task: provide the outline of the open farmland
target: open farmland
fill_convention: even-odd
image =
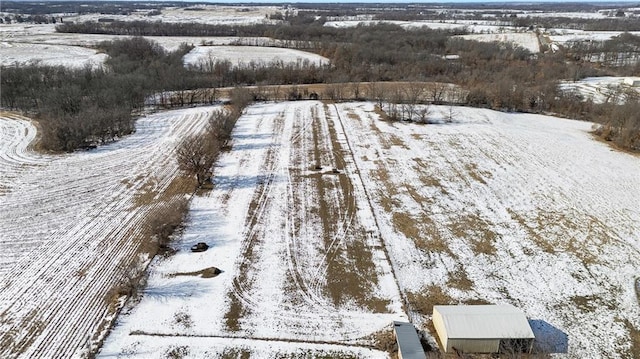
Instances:
[[[41,155],[30,150],[29,145],[36,136],[36,129],[27,119],[3,113],[0,123],[0,358],[28,357],[53,358],[78,356],[89,348],[97,331],[104,328],[104,320],[108,320],[110,301],[109,290],[118,285],[128,274],[126,268],[135,264],[139,253],[143,219],[176,190],[177,164],[172,153],[179,139],[202,130],[213,108],[199,108],[152,115],[138,119],[136,133],[116,143],[93,150],[63,155]]]
[[[217,61],[228,61],[235,66],[245,65],[246,66],[252,63],[259,65],[265,65],[271,63],[284,63],[282,64],[309,62],[310,64],[321,65],[328,64],[329,60],[322,56],[300,50],[270,47],[242,46],[197,46],[183,57],[185,65],[196,65],[210,63],[214,63]]]
[[[218,161],[213,190],[194,199],[187,229],[175,245],[179,253],[153,262],[143,300],[121,317],[99,356],[104,357],[162,356],[182,353],[198,358],[240,354],[258,358],[309,356],[386,357],[385,353],[368,349],[369,335],[389,327],[392,320],[410,320],[429,331],[431,305],[455,303],[510,303],[523,309],[530,318],[541,351],[569,354],[572,358],[596,357],[619,358],[636,356],[640,313],[634,283],[640,268],[640,176],[640,162],[636,156],[614,151],[589,137],[590,124],[538,115],[510,114],[471,108],[430,107],[433,120],[442,124],[422,125],[381,121],[372,103],[333,104],[312,101],[251,105],[235,127],[233,149]],[[204,253],[190,253],[189,246],[202,240],[212,247]],[[215,278],[206,274],[212,266],[224,271]],[[447,116],[455,118],[453,123],[444,123]]]

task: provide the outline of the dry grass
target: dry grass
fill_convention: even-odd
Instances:
[[[0,345],[3,348],[12,348],[11,353],[22,353],[32,345],[34,341],[38,338],[38,334],[44,330],[46,326],[46,322],[39,318],[40,314],[37,308],[29,311],[29,313],[21,319],[21,325],[15,326],[15,328],[20,328],[21,331],[13,330],[2,336],[2,341]],[[19,334],[23,336],[19,341],[15,341],[15,339]]]
[[[318,184],[319,214],[323,228],[323,238],[327,253],[326,257],[327,265],[326,285],[325,289],[336,306],[352,301],[375,312],[387,312],[388,300],[374,297],[370,291],[378,286],[378,278],[371,248],[367,244],[367,233],[359,222],[352,222],[357,216],[357,205],[352,181],[350,177],[343,175],[339,175],[335,177],[325,177],[319,180]],[[340,170],[344,169],[345,161],[342,156],[344,152],[336,130],[329,121],[329,135],[332,151],[335,157],[335,167]],[[326,198],[335,198],[335,196],[326,196],[327,193],[337,193],[338,203],[328,202]],[[345,223],[352,223],[349,229],[343,227]]]
[[[252,356],[250,351],[245,349],[227,348],[222,353],[220,357],[220,359],[248,359]]]
[[[416,163],[413,167],[415,172],[420,174],[419,178],[422,185],[436,188],[440,189],[441,193],[444,195],[449,195],[446,189],[442,183],[439,178],[435,177],[431,170],[430,172],[431,167],[428,161],[422,158],[415,158],[412,160]]]
[[[393,329],[384,329],[379,331],[372,334],[371,339],[373,343],[374,348],[378,350],[388,352],[391,356],[393,353],[397,353],[398,348],[397,345],[397,341]]]
[[[617,308],[616,304],[605,300],[597,295],[585,295],[583,296],[571,296],[569,299],[577,308],[586,313],[592,313],[598,310],[598,308],[606,308],[609,310],[614,310]]]
[[[193,325],[194,324],[190,314],[187,313],[182,311],[181,311],[174,313],[174,323],[178,325],[187,329],[192,327]]]
[[[477,214],[465,214],[456,218],[456,220],[448,224],[449,228],[454,235],[460,238],[467,240],[471,244],[472,248],[475,253],[481,253],[487,255],[495,255],[497,251],[495,243],[499,236],[495,232],[491,230],[491,224],[485,220],[481,219]]]
[[[190,351],[188,347],[186,346],[171,346],[165,353],[164,357],[168,359],[181,359],[189,356]]]
[[[425,214],[420,214],[418,219],[405,212],[395,211],[392,215],[392,223],[395,229],[414,242],[417,248],[426,252],[430,252],[447,253],[454,257],[456,256],[451,251],[447,243],[446,239],[441,236],[439,232],[436,224],[430,217]]]
[[[389,143],[390,143],[395,146],[402,147],[403,149],[410,150],[410,149],[405,143],[402,139],[402,138],[398,136],[393,134],[389,134]]]
[[[487,183],[484,178],[491,178],[492,174],[489,172],[484,171],[480,171],[475,163],[469,163],[465,165],[465,168],[471,178],[480,183],[486,185]]]
[[[633,359],[634,358],[640,358],[640,330],[636,327],[628,320],[624,320],[625,327],[629,333],[630,341],[630,348],[628,353],[623,353],[623,358]]]
[[[585,267],[601,264],[602,253],[600,249],[615,240],[607,226],[591,215],[572,211],[566,212],[555,212],[541,209],[536,212],[528,214],[528,218],[521,214],[509,209],[510,216],[527,231],[528,237],[533,243],[543,251],[550,254],[563,253],[570,253],[582,262]]]
[[[449,272],[449,277],[447,282],[447,286],[458,289],[464,291],[469,291],[473,288],[474,282],[468,278],[467,274],[462,265],[458,265],[455,272]]]
[[[188,272],[182,272],[170,274],[169,277],[184,276],[198,276],[202,278],[212,278],[218,276],[221,272],[218,268],[214,267],[210,267],[198,271]]]
[[[407,301],[411,310],[419,314],[427,316],[433,315],[433,305],[449,305],[455,303],[454,299],[445,292],[443,291],[442,287],[435,285],[430,285],[422,290],[421,292],[407,292]]]

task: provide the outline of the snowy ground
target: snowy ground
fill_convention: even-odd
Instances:
[[[589,77],[578,81],[572,82],[568,81],[560,84],[560,88],[564,91],[573,91],[580,95],[586,100],[590,100],[596,103],[625,103],[628,93],[634,96],[634,98],[638,96],[640,88],[631,86],[624,81],[629,80],[640,81],[639,77]]]
[[[92,48],[101,42],[128,38],[128,36],[56,33],[54,25],[47,24],[39,25],[0,24],[0,34],[3,38],[0,42],[0,65],[12,65],[18,63],[40,63],[46,65],[61,65],[71,67],[80,68],[86,65],[97,66],[104,63],[108,56]],[[145,38],[156,42],[168,51],[176,51],[181,44],[185,43],[196,47],[184,59],[185,63],[192,64],[208,58],[210,52],[216,60],[228,60],[235,64],[247,64],[252,61],[258,63],[269,63],[275,61],[283,61],[284,63],[308,61],[317,64],[325,64],[329,61],[324,57],[308,52],[292,49],[276,47],[282,45],[280,41],[262,37],[191,37],[169,36],[146,36]]]
[[[633,284],[640,268],[640,160],[632,155],[614,151],[589,136],[590,124],[537,115],[507,114],[482,109],[431,107],[433,120],[453,113],[454,123],[425,125],[381,122],[371,103],[324,104],[318,101],[252,105],[234,130],[234,147],[217,164],[214,190],[194,200],[187,230],[177,244],[177,255],[153,262],[148,286],[140,303],[120,318],[99,357],[135,357],[181,350],[191,357],[213,357],[238,352],[266,358],[309,351],[315,355],[340,352],[355,358],[385,357],[384,353],[365,348],[368,335],[387,327],[392,320],[409,318],[428,331],[429,315],[419,311],[413,298],[431,299],[436,287],[441,293],[434,304],[464,303],[474,301],[514,304],[530,317],[541,348],[573,357],[621,358],[629,355],[629,327],[640,327],[640,311]],[[203,278],[195,273],[214,266],[224,270],[217,278]],[[212,247],[204,253],[190,253],[189,246],[202,240]],[[412,310],[407,313],[402,305],[408,297]]]
[[[0,42],[0,65],[5,66],[9,66],[21,64],[37,64],[53,66],[64,66],[76,68],[82,68],[86,66],[96,67],[102,65],[108,56],[95,50],[77,46],[57,45],[26,43],[18,43]]]
[[[173,111],[147,116],[137,121],[136,133],[116,143],[93,150],[63,155],[40,155],[29,150],[28,145],[36,137],[36,128],[29,122],[17,116],[5,114],[0,117],[0,302],[0,358],[50,358],[77,357],[87,349],[91,338],[108,314],[107,292],[123,278],[122,268],[133,259],[138,248],[133,239],[141,232],[140,223],[155,205],[139,205],[139,198],[163,191],[177,174],[177,165],[171,154],[179,139],[202,129],[213,107]]]
[[[185,65],[196,65],[210,60],[217,61],[230,61],[234,66],[247,65],[252,62],[256,64],[268,64],[277,62],[281,62],[285,64],[292,63],[300,63],[307,62],[311,64],[319,65],[328,64],[329,60],[327,58],[311,53],[298,50],[272,47],[238,46],[196,46],[192,51],[185,55],[184,60]]]
[[[197,23],[212,24],[235,25],[247,25],[256,24],[275,23],[278,21],[269,20],[268,16],[279,11],[283,12],[280,7],[274,6],[246,6],[204,5],[200,4],[189,8],[166,8],[162,10],[160,15],[149,16],[149,11],[134,12],[127,15],[115,15],[87,14],[71,16],[64,16],[64,21],[72,21],[76,22],[95,21],[106,18],[121,21],[160,21],[172,23]]]
[[[459,37],[466,39],[483,42],[498,42],[511,43],[519,46],[529,51],[533,54],[540,52],[540,47],[537,35],[533,32],[523,32],[521,33],[479,34],[463,35]]]
[[[411,21],[389,20],[342,20],[338,21],[327,21],[323,26],[335,27],[340,28],[355,27],[359,25],[374,25],[380,23],[385,23],[394,24],[406,28],[417,28],[426,27],[432,29],[466,29],[472,33],[501,33],[515,31],[516,28],[502,24],[496,21],[460,20],[451,20],[433,21],[427,20]]]

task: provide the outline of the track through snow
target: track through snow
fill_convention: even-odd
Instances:
[[[528,114],[507,114],[483,109],[453,108],[455,123],[443,123],[451,108],[432,106],[431,116],[442,124],[422,125],[381,121],[372,103],[324,104],[315,100],[251,105],[239,120],[233,134],[233,149],[216,164],[214,190],[193,200],[189,222],[174,256],[154,261],[143,300],[119,319],[100,356],[134,358],[149,353],[168,355],[179,348],[194,357],[249,354],[254,359],[296,355],[303,347],[311,354],[341,353],[361,358],[387,357],[386,353],[363,348],[369,335],[388,327],[392,320],[411,320],[422,329],[428,330],[429,304],[449,304],[473,302],[508,303],[521,307],[530,319],[541,349],[574,357],[625,358],[630,352],[630,328],[640,328],[635,279],[640,271],[640,162],[636,156],[617,152],[590,138],[588,123]],[[215,278],[174,276],[216,266],[224,271]],[[190,253],[189,246],[202,240],[211,246],[205,253]],[[409,303],[410,313],[403,312],[404,297]]]
[[[127,266],[136,256],[137,245],[129,240],[140,230],[138,226],[151,207],[135,207],[135,196],[152,181],[160,192],[177,175],[177,164],[172,154],[179,140],[203,129],[213,108],[198,108],[154,114],[137,120],[135,133],[115,143],[94,150],[63,155],[42,155],[29,151],[28,146],[35,136],[35,128],[26,119],[5,115],[0,118],[0,332],[0,356],[4,358],[52,358],[77,357],[86,351],[90,338],[107,313],[106,293],[122,279],[121,268]]]
[[[208,195],[194,199],[191,211],[193,215],[175,256],[153,263],[146,295],[131,313],[123,316],[106,342],[101,355],[135,356],[164,344],[164,351],[170,351],[166,337],[229,338],[228,342],[218,341],[206,350],[219,354],[235,349],[236,338],[255,338],[256,342],[246,341],[239,346],[255,357],[270,357],[295,353],[305,346],[318,353],[343,352],[363,358],[387,357],[385,353],[361,347],[369,345],[366,336],[389,326],[393,320],[406,320],[401,299],[388,262],[381,249],[379,239],[366,233],[376,231],[371,207],[362,199],[363,188],[353,175],[358,170],[348,158],[348,147],[335,110],[317,101],[252,105],[236,124],[231,152],[223,155],[215,169],[214,188]],[[173,273],[195,271],[212,266],[222,269],[223,273],[214,279],[174,277]],[[363,289],[342,287],[343,295],[335,295],[340,282],[357,278],[366,285]],[[189,244],[205,241],[212,247],[206,252],[194,254],[187,251]],[[196,353],[204,349],[194,340],[187,346]],[[332,174],[331,167],[340,167],[341,174]],[[324,170],[314,170],[319,161],[324,166]],[[366,272],[357,273],[363,262]],[[321,207],[331,212],[321,214]]]

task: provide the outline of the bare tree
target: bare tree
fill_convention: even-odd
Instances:
[[[377,82],[371,82],[367,84],[368,96],[371,99],[375,100],[379,108],[382,109],[384,104],[385,99],[385,95],[383,87],[381,83]]]
[[[445,118],[445,123],[451,123],[455,121],[455,119],[458,115],[458,114],[453,105],[449,105],[448,108],[444,118]]]
[[[196,177],[199,186],[205,183],[211,177],[211,169],[220,151],[220,144],[218,139],[213,131],[206,131],[201,134],[192,136],[185,139],[176,149],[176,155],[179,166],[179,168],[187,173]]]
[[[416,111],[417,117],[417,121],[421,123],[427,123],[429,122],[429,118],[431,115],[431,109],[429,105],[424,105],[419,107]]]

